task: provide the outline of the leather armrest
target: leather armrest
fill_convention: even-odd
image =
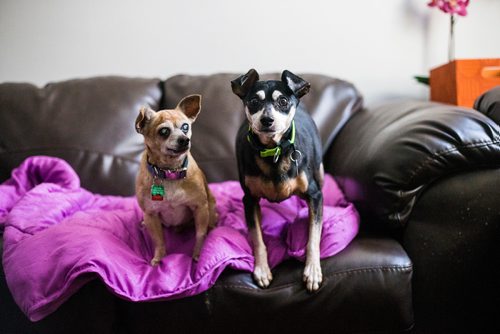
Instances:
[[[410,218],[402,236],[402,245],[412,260],[414,267],[412,286],[414,293],[413,305],[417,319],[417,327],[426,328],[418,333],[499,333],[498,308],[494,306],[500,298],[500,290],[497,285],[500,280],[500,268],[497,264],[500,251],[500,207],[497,202],[500,197],[500,168],[473,170],[440,178],[420,196],[414,207]]]
[[[496,86],[496,87],[489,90],[483,94],[475,101],[474,105],[474,109],[475,109],[484,114],[493,120],[498,124],[500,124],[500,86]]]
[[[500,168],[500,129],[497,124],[484,115],[474,110],[436,103],[411,101],[386,104],[373,109],[362,111],[353,116],[339,134],[325,158],[326,170],[336,176],[348,199],[355,203],[362,216],[370,216],[386,227],[400,227],[405,225],[415,203],[422,192],[437,179],[447,175],[482,168]]]

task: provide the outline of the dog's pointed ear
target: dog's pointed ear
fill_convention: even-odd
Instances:
[[[259,80],[259,76],[258,72],[254,69],[250,69],[247,73],[231,81],[231,85],[233,93],[240,97],[242,100],[246,96],[253,85]]]
[[[143,106],[140,110],[139,114],[136,119],[135,124],[135,128],[138,133],[143,134],[144,127],[148,124],[155,115],[155,111],[153,110],[148,106]]]
[[[193,123],[196,118],[201,110],[201,95],[197,94],[193,94],[185,97],[179,102],[176,108],[176,109],[182,111]]]
[[[310,89],[310,83],[304,80],[298,76],[287,70],[285,70],[282,74],[281,79],[292,91],[298,98],[300,98],[308,93]]]

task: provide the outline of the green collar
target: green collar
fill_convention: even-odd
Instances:
[[[295,123],[293,119],[290,134],[289,133],[290,138],[285,141],[281,141],[276,147],[268,149],[269,148],[263,148],[262,145],[256,145],[255,141],[252,138],[253,133],[250,127],[247,135],[247,139],[254,148],[259,151],[260,157],[264,158],[267,157],[274,157],[274,162],[276,162],[283,151],[285,149],[290,146],[293,146],[295,142]]]

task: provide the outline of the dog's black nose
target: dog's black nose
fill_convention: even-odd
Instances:
[[[178,138],[177,142],[180,147],[185,147],[189,145],[190,139],[186,137],[182,137],[184,138]]]
[[[274,120],[274,119],[270,117],[265,116],[260,119],[261,124],[266,127],[270,127],[273,124]]]

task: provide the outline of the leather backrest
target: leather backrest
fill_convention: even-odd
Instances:
[[[235,140],[236,134],[245,117],[244,108],[241,100],[231,90],[230,81],[238,77],[238,74],[226,74],[199,76],[178,75],[168,79],[164,82],[165,100],[164,108],[174,108],[179,101],[185,96],[194,93],[202,95],[202,108],[199,116],[193,126],[192,153],[210,182],[232,179],[237,181],[238,177],[235,154]],[[318,126],[323,146],[324,153],[337,134],[351,116],[362,108],[362,97],[353,85],[345,81],[322,75],[308,74],[299,74],[302,78],[311,83],[311,91],[300,100],[310,113]],[[265,74],[260,76],[260,80],[279,80],[280,74]]]
[[[108,194],[130,195],[134,193],[135,176],[138,169],[138,161],[143,148],[142,137],[134,131],[134,122],[142,105],[148,104],[155,109],[159,106],[161,97],[160,81],[156,79],[139,79],[116,77],[99,77],[95,78],[73,80],[49,84],[41,88],[25,83],[8,83],[0,84],[0,182],[10,177],[10,171],[22,162],[27,156],[38,155],[56,156],[67,160],[80,176],[82,186],[94,192]]]
[[[147,104],[155,110],[175,107],[181,98],[192,93],[203,94],[202,110],[193,127],[193,155],[204,171],[209,182],[237,179],[237,174],[234,145],[236,132],[245,116],[242,103],[231,91],[230,82],[238,74],[218,74],[207,76],[175,76],[163,82],[157,79],[146,79],[115,77],[99,77],[51,83],[41,88],[25,83],[0,83],[0,182],[8,179],[11,170],[21,163],[26,157],[34,155],[48,155],[62,158],[69,162],[81,178],[81,185],[88,190],[102,194],[133,195],[136,175],[139,167],[140,156],[144,148],[142,136],[136,133],[134,126],[140,107]],[[318,125],[324,146],[324,151],[351,115],[361,109],[362,98],[353,85],[347,82],[320,75],[303,75],[312,85],[311,93],[303,97],[303,101]],[[262,79],[279,79],[277,75],[263,75]]]

